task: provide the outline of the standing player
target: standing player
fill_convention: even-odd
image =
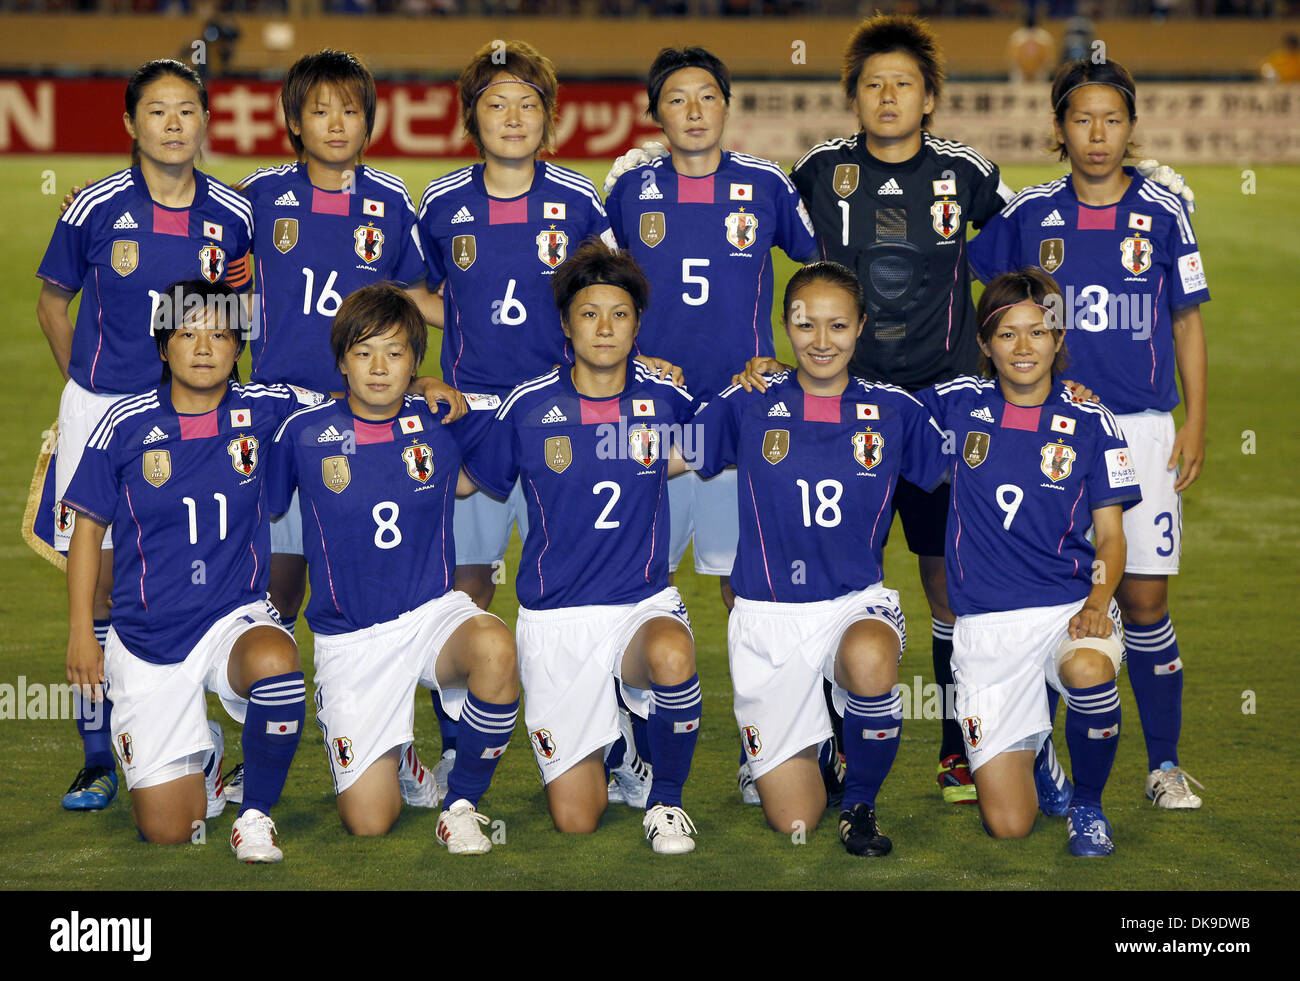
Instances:
[[[457,756],[449,774],[449,801],[438,821],[437,838],[453,853],[488,852],[492,844],[479,828],[489,820],[476,811],[515,725],[519,684],[513,638],[502,622],[453,589],[452,511],[459,477],[467,494],[475,489],[459,468],[465,424],[442,429],[421,397],[404,395],[424,356],[427,332],[420,310],[398,287],[379,283],[353,292],[339,308],[330,340],[349,395],[292,415],[278,431],[268,479],[270,513],[283,513],[297,490],[302,503],[304,538],[313,581],[307,618],[315,636],[316,700],[342,821],[352,834],[386,834],[400,811],[399,756],[413,757],[413,694],[417,683],[434,690],[459,723]]]
[[[1202,800],[1187,784],[1197,782],[1181,769],[1177,747],[1182,717],[1182,660],[1168,610],[1168,576],[1178,573],[1182,532],[1181,492],[1197,480],[1204,460],[1207,405],[1207,357],[1200,305],[1210,299],[1203,264],[1183,201],[1176,194],[1124,165],[1136,119],[1134,81],[1122,65],[1081,60],[1063,67],[1052,87],[1057,151],[1072,166],[1069,176],[1020,192],[971,244],[971,265],[983,280],[1023,266],[1040,266],[1065,286],[1064,308],[1071,328],[1072,375],[1102,395],[1117,414],[1140,474],[1143,502],[1123,516],[1128,548],[1126,574],[1116,594],[1124,619],[1131,680],[1149,755],[1146,795],[1162,808],[1200,808]],[[1176,428],[1171,413],[1180,401],[1174,367],[1181,381],[1187,411],[1183,427]],[[1058,776],[1046,796],[1067,797],[1069,791]]]
[[[157,355],[150,322],[151,310],[167,283],[196,277],[240,287],[248,283],[247,255],[252,237],[252,215],[246,201],[226,186],[195,169],[194,162],[206,136],[208,95],[194,70],[178,62],[159,59],[140,66],[126,85],[123,123],[132,140],[132,167],[109,176],[82,193],[60,218],[37,274],[43,281],[36,313],[57,365],[67,381],[61,398],[55,466],[56,548],[66,552],[74,523],[73,512],[61,502],[90,434],[109,405],[123,395],[148,391],[157,384]],[[91,728],[85,710],[77,713],[85,750],[85,765],[63,798],[64,808],[101,809],[116,796],[117,779],[109,741],[112,714],[106,701],[101,728]],[[92,599],[95,639],[102,645],[107,638],[113,562],[111,533],[106,529],[96,591]],[[83,293],[74,328],[68,308],[78,292]]]
[[[892,493],[901,474],[928,491],[944,478],[943,434],[917,399],[898,387],[851,378],[848,366],[867,316],[862,289],[853,271],[835,262],[816,262],[796,271],[786,288],[784,321],[799,367],[767,378],[760,393],[728,388],[695,418],[704,435],[703,474],[709,476],[732,464],[738,466],[742,523],[733,581],[738,599],[727,630],[736,719],[768,821],[777,831],[816,827],[828,801],[817,761],[817,748],[832,732],[821,685],[832,681],[835,710],[844,717],[846,777],[838,835],[851,855],[887,855],[893,844],[880,830],[875,817],[876,796],[898,752],[902,703],[894,688],[906,635],[897,593],[882,585],[881,554]]]
[[[517,589],[520,604],[517,633],[527,724],[555,826],[563,832],[593,832],[608,802],[604,756],[620,735],[616,682],[630,711],[647,720],[655,768],[642,827],[657,854],[692,852],[694,827],[681,804],[699,730],[702,704],[689,623],[681,597],[668,581],[668,444],[695,411],[690,395],[631,359],[639,318],[648,298],[648,284],[632,258],[593,239],[578,249],[556,273],[552,289],[575,360],[516,388],[505,400],[487,437],[465,462],[468,474],[484,488],[503,497],[518,480],[523,487],[533,533],[525,540]]]
[[[242,862],[280,862],[270,811],[278,800],[300,738],[306,696],[297,649],[266,598],[269,534],[262,483],[264,453],[275,430],[294,408],[320,397],[287,386],[238,385],[236,363],[244,343],[239,299],[227,285],[192,279],[169,286],[156,305],[154,366],[165,361],[161,386],[114,403],[94,429],[64,499],[82,518],[75,524],[68,562],[70,629],[67,659],[69,682],[115,699],[112,735],[132,797],[134,821],[145,841],[185,843],[205,811],[203,757],[213,751],[204,691],[216,692],[229,715],[242,724],[246,774],[242,807],[231,833],[231,848]],[[113,624],[102,651],[91,625],[101,542],[109,525],[115,525],[126,546],[114,551]]]
[[[1036,815],[1035,758],[1053,727],[1044,682],[1066,697],[1066,732],[1075,783],[1067,824],[1070,851],[1079,857],[1111,854],[1111,828],[1101,808],[1101,794],[1115,758],[1120,724],[1120,703],[1116,682],[1124,648],[1113,597],[1124,567],[1123,511],[1141,499],[1137,474],[1116,418],[1099,404],[1075,403],[1059,377],[1064,365],[1064,328],[1052,305],[1059,304],[1059,286],[1039,269],[1028,269],[997,277],[982,295],[976,316],[986,378],[962,377],[921,393],[941,425],[959,436],[960,458],[949,457],[952,508],[948,523],[948,589],[957,615],[952,663],[957,685],[957,705],[986,828],[993,837],[1023,837],[1031,831]]]

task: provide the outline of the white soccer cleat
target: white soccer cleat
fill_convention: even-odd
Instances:
[[[1188,781],[1204,790],[1204,785],[1178,766],[1171,763],[1164,763],[1162,767],[1151,771],[1146,782],[1146,796],[1153,801],[1153,805],[1168,809],[1196,809],[1202,806],[1202,799],[1189,788]]]
[[[413,807],[432,808],[437,806],[440,798],[438,789],[433,773],[424,766],[417,756],[414,743],[406,745],[400,754],[398,776],[401,795],[403,802]]]
[[[214,750],[205,759],[204,777],[207,801],[206,818],[210,820],[221,816],[229,799],[225,796],[221,773],[224,762],[224,735],[221,726],[213,720],[208,720],[208,726],[214,741]]]
[[[750,770],[749,762],[739,765],[737,780],[743,803],[747,805],[761,805],[760,796]]]
[[[275,844],[274,837],[278,832],[272,819],[267,815],[255,809],[249,809],[236,820],[232,829],[230,844],[238,860],[248,864],[281,862],[283,857],[282,851]]]
[[[441,797],[445,798],[448,790],[448,782],[450,773],[455,763],[457,752],[453,749],[444,752],[432,771],[437,788]]]
[[[243,799],[244,769],[244,763],[240,762],[228,773],[223,778],[223,796],[227,803],[242,804]]]
[[[653,776],[652,766],[640,758],[636,751],[629,713],[620,711],[620,731],[625,744],[623,763],[611,770],[610,781],[608,789],[609,803],[620,803],[644,810],[650,792]]]
[[[657,804],[646,812],[643,823],[647,839],[657,854],[680,854],[694,851],[696,842],[690,837],[697,831],[690,818],[681,807]]]
[[[649,163],[658,158],[668,154],[669,150],[663,143],[656,141],[646,141],[639,147],[634,147],[616,159],[603,183],[604,194],[608,195],[619,177],[629,170]]]
[[[487,826],[490,819],[477,811],[468,801],[462,798],[443,810],[439,818],[436,833],[437,840],[446,847],[451,854],[475,854],[491,852],[492,847],[490,840],[480,829],[480,825]]]

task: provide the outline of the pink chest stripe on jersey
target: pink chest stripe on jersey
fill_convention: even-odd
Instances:
[[[1115,230],[1117,206],[1111,206],[1107,208],[1091,208],[1081,205],[1078,210],[1078,230],[1104,230],[1111,231]]]
[[[1031,432],[1038,432],[1042,406],[1028,407],[1016,406],[1007,402],[1004,407],[1001,423],[1001,428],[1021,430]]]
[[[689,203],[712,204],[714,200],[714,174],[697,179],[678,174],[678,203],[684,204]]]
[[[489,225],[526,223],[528,219],[527,195],[513,201],[499,201],[495,199],[489,199]]]
[[[590,401],[586,399],[580,398],[581,422],[584,425],[611,423],[617,424],[619,419],[619,403],[617,399],[606,401]]]
[[[358,445],[366,445],[394,441],[391,422],[375,423],[354,418],[353,423],[356,434],[356,441]]]
[[[182,237],[188,237],[189,215],[188,209],[181,211],[169,211],[156,204],[153,207],[153,230],[155,234],[164,234]]]
[[[350,212],[351,194],[344,192],[331,192],[313,187],[312,213],[347,216]]]
[[[810,422],[838,423],[841,421],[840,396],[826,397],[804,393],[804,420]]]
[[[195,416],[178,416],[182,440],[205,438],[218,435],[217,409],[201,415]]]

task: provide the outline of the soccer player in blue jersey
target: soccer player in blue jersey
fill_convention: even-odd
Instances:
[[[1134,79],[1120,64],[1081,61],[1065,66],[1054,81],[1052,94],[1058,155],[1070,162],[1071,174],[1021,192],[971,243],[971,265],[983,280],[1026,265],[1042,267],[1062,285],[1073,375],[1098,393],[1117,414],[1140,475],[1143,502],[1123,515],[1128,548],[1126,572],[1116,594],[1123,617],[1131,683],[1139,710],[1148,758],[1147,797],[1164,808],[1199,808],[1203,802],[1188,784],[1197,782],[1180,767],[1178,746],[1182,717],[1183,664],[1168,609],[1168,577],[1178,573],[1182,533],[1181,493],[1198,478],[1204,461],[1207,406],[1207,355],[1200,305],[1210,299],[1203,263],[1184,203],[1176,193],[1124,165],[1136,119]],[[1069,792],[1058,772],[1053,779],[1041,773],[1047,797],[1066,798]],[[1170,412],[1180,403],[1174,370],[1181,381],[1186,420],[1177,428]],[[1051,769],[1050,746],[1039,764]]]
[[[204,759],[219,751],[207,719],[205,691],[215,692],[230,716],[242,724],[246,774],[242,807],[231,833],[231,848],[244,863],[281,861],[270,811],[278,800],[300,738],[305,712],[305,691],[297,648],[266,598],[269,535],[262,481],[266,448],[279,424],[298,406],[320,400],[318,395],[286,386],[239,385],[236,363],[245,341],[240,300],[226,284],[192,280],[173,284],[158,298],[153,363],[164,360],[161,386],[113,403],[93,431],[64,499],[78,513],[68,557],[70,616],[67,679],[95,697],[113,697],[112,735],[132,797],[134,821],[145,841],[185,843],[206,813]],[[101,542],[110,524],[118,530],[112,593],[113,623],[102,650],[92,626]]]
[[[240,287],[248,282],[247,258],[252,236],[252,215],[246,201],[229,188],[195,169],[195,160],[205,138],[208,93],[193,70],[177,61],[159,60],[140,66],[125,89],[124,125],[132,140],[132,166],[107,177],[80,194],[59,220],[36,275],[43,281],[37,308],[38,319],[66,383],[60,404],[55,467],[55,547],[66,552],[75,518],[62,500],[89,436],[108,406],[123,395],[147,391],[157,384],[157,353],[150,327],[150,314],[161,292],[171,282],[199,277]],[[101,809],[116,795],[117,780],[109,739],[111,713],[105,701],[99,727],[86,711],[77,713],[85,750],[85,764],[63,799],[68,809]],[[113,562],[111,532],[105,531],[98,587],[92,600],[95,637],[101,645],[107,637]],[[71,300],[82,293],[75,326],[69,316]]]
[[[902,704],[894,688],[906,635],[897,593],[882,586],[882,552],[896,482],[903,476],[927,491],[943,481],[943,433],[917,399],[899,387],[851,378],[848,366],[866,319],[865,299],[855,272],[835,262],[816,262],[797,271],[786,286],[784,323],[799,367],[769,377],[751,393],[738,386],[726,389],[695,418],[703,434],[702,475],[711,476],[730,464],[738,467],[741,532],[732,583],[738,597],[727,630],[736,719],[769,824],[778,831],[815,827],[828,803],[816,751],[832,730],[821,685],[832,681],[835,710],[843,715],[846,776],[838,836],[855,856],[887,855],[893,843],[880,831],[875,812],[877,795],[898,751]]]
[[[689,621],[681,597],[668,581],[669,518],[666,488],[670,451],[695,409],[689,394],[631,358],[639,319],[648,299],[648,284],[633,259],[592,239],[571,255],[553,279],[554,299],[575,359],[515,388],[503,403],[488,434],[466,460],[467,473],[486,490],[503,498],[518,481],[523,488],[531,531],[524,543],[517,588],[520,604],[517,637],[527,725],[555,826],[563,832],[594,832],[607,804],[607,752],[621,738],[616,683],[629,710],[645,719],[655,767],[642,826],[656,854],[692,852],[694,827],[681,802],[700,726],[701,698]]]
[[[1113,600],[1126,563],[1122,512],[1142,499],[1134,461],[1115,416],[1099,404],[1075,402],[1061,380],[1065,339],[1058,284],[1037,268],[997,276],[987,287],[977,308],[978,338],[988,377],[963,376],[920,393],[942,426],[953,434],[955,454],[947,454],[951,486],[946,556],[950,602],[957,615],[952,666],[957,685],[957,708],[985,827],[993,837],[1023,837],[1031,831],[1039,806],[1035,782],[1035,759],[1053,728],[1045,684],[1065,696],[1067,708],[1065,727],[1074,780],[1067,824],[1070,851],[1079,857],[1111,854],[1113,834],[1100,800],[1115,757],[1121,720],[1116,678],[1124,654],[1119,612]]]
[[[508,743],[518,708],[519,679],[513,638],[504,624],[452,587],[455,559],[451,517],[459,480],[466,495],[476,488],[460,471],[461,443],[473,433],[464,423],[442,428],[422,397],[405,395],[423,357],[428,334],[420,310],[397,286],[380,284],[360,288],[342,303],[330,339],[349,394],[293,415],[278,431],[268,479],[270,511],[280,514],[298,490],[312,586],[307,618],[315,636],[316,699],[343,824],[353,834],[384,834],[400,813],[399,756],[413,754],[413,694],[417,683],[434,690],[459,724],[457,752],[436,837],[454,853],[490,852],[492,844],[479,827],[489,822],[476,808]],[[493,400],[476,400],[477,405],[496,406]]]

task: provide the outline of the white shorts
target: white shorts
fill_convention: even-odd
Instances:
[[[1132,455],[1143,498],[1141,502],[1124,513],[1123,525],[1127,546],[1126,573],[1175,576],[1179,571],[1182,533],[1181,495],[1173,490],[1180,471],[1165,469],[1173,448],[1176,429],[1171,413],[1152,411],[1117,416]]]
[[[1056,670],[1056,654],[1068,637],[1068,622],[1086,603],[1082,600],[1068,604],[958,617],[953,632],[952,670],[956,687],[956,711],[972,771],[1002,753],[1018,749],[1038,751],[1051,729],[1044,682],[1063,694],[1066,690]],[[1123,636],[1118,607],[1112,600],[1110,615],[1116,632],[1113,636],[1122,644]]]
[[[453,526],[457,565],[491,565],[503,559],[509,542],[512,523],[518,526],[521,543],[527,536],[527,510],[520,483],[516,482],[507,500],[501,502],[484,493],[476,493],[467,498],[455,500]]]
[[[757,602],[738,597],[728,623],[728,657],[734,692],[734,711],[753,778],[760,777],[809,746],[819,745],[833,732],[823,693],[823,677],[832,683],[834,707],[842,716],[846,700],[844,689],[834,682],[835,661],[842,637],[851,625],[862,620],[881,620],[898,634],[900,657],[906,644],[905,624],[897,592],[878,584],[831,600],[806,603]]]
[[[693,538],[695,570],[698,574],[727,577],[731,575],[735,560],[738,536],[737,470],[729,468],[710,480],[704,480],[692,471],[668,481],[670,504],[670,541],[669,564],[670,573],[675,573],[688,545]]]
[[[516,631],[522,685],[525,697],[525,721],[543,782],[547,784],[595,751],[612,743],[619,737],[619,709],[611,679],[617,680],[627,708],[642,718],[648,718],[651,694],[647,689],[632,688],[621,681],[621,661],[636,632],[649,620],[672,616],[690,630],[689,618],[677,589],[669,587],[634,605],[582,606],[551,610],[519,609]]]
[[[193,754],[203,754],[214,748],[209,728],[205,691],[216,693],[230,717],[243,725],[248,701],[235,693],[227,678],[227,665],[235,642],[248,630],[265,625],[283,630],[268,600],[261,600],[237,608],[214,623],[197,642],[182,663],[154,664],[132,654],[110,628],[104,650],[104,671],[108,681],[106,693],[113,703],[111,726],[114,746],[121,761],[128,789],[147,787],[175,779],[176,774],[165,772],[167,768]]]
[[[55,460],[55,503],[56,511],[72,480],[91,435],[106,411],[114,402],[126,396],[119,394],[96,394],[85,389],[69,378],[61,395],[58,419],[58,435]],[[62,553],[67,553],[75,521],[75,512],[69,512],[65,527],[61,529],[56,512],[54,539],[55,548]],[[112,550],[111,525],[105,533],[102,549]]]
[[[443,707],[451,718],[458,721],[467,696],[466,689],[439,689],[435,674],[436,661],[453,632],[467,621],[484,614],[463,592],[452,590],[392,620],[363,629],[336,635],[315,634],[314,678],[317,724],[321,729],[337,795],[348,789],[363,772],[388,751],[413,741],[414,696],[417,685],[440,691]]]
[[[302,523],[298,491],[295,489],[288,510],[279,518],[272,521],[270,526],[271,546],[272,554],[284,554],[303,556]]]

